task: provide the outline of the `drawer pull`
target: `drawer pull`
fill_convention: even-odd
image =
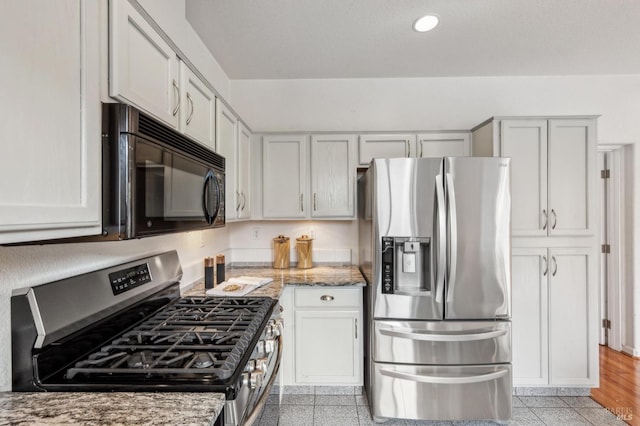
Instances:
[[[325,301],[330,301],[334,300],[334,296],[328,295],[324,295],[320,297],[320,300]]]

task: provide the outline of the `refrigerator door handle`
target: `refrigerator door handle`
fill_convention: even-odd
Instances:
[[[442,175],[438,174],[435,179],[436,189],[435,187],[436,196],[437,228],[435,233],[436,237],[437,250],[436,269],[435,294],[435,301],[441,303],[443,299],[444,287],[444,280],[446,264],[446,215],[444,189]]]
[[[446,175],[448,210],[448,242],[449,258],[447,275],[448,279],[448,285],[446,302],[451,302],[453,297],[453,292],[456,282],[457,256],[457,224],[456,203],[453,179],[452,174],[448,173]]]
[[[420,375],[397,371],[389,369],[381,368],[379,372],[383,375],[398,379],[424,383],[441,384],[466,384],[483,382],[495,380],[501,378],[509,373],[509,369],[501,369],[497,371],[486,374],[473,375],[449,376],[438,376]]]
[[[465,334],[455,333],[436,333],[414,332],[412,330],[404,331],[393,329],[380,328],[379,330],[380,334],[394,337],[412,339],[412,340],[446,342],[465,342],[487,340],[506,335],[510,331],[506,328],[488,331],[476,330],[468,330]],[[473,331],[478,331],[474,333]]]

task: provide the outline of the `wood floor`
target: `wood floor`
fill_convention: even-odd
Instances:
[[[592,389],[591,397],[621,419],[632,425],[640,426],[640,360],[613,350],[604,346],[600,346],[600,387]]]

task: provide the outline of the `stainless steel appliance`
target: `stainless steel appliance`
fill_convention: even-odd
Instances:
[[[275,299],[260,297],[194,297],[180,298],[179,283],[182,273],[177,254],[173,251],[48,284],[15,290],[11,298],[12,338],[12,378],[14,391],[105,391],[222,392],[227,396],[223,413],[216,425],[252,425],[265,402],[276,376],[282,352],[280,310]]]
[[[512,410],[510,242],[510,189],[509,158],[454,158],[396,159],[375,159],[359,181],[360,267],[368,283],[366,291],[367,338],[365,384],[372,414],[377,421],[389,418],[439,420],[510,419]]]
[[[188,138],[131,106],[123,104],[103,104],[103,235],[98,238],[110,240],[136,238],[161,234],[224,226],[225,222],[225,158]]]

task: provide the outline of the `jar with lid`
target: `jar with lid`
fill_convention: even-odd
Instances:
[[[280,269],[285,269],[290,267],[290,246],[289,237],[285,237],[284,235],[279,235],[273,239],[273,249],[274,257],[273,268]]]
[[[300,269],[305,269],[312,268],[313,264],[312,257],[312,243],[313,239],[307,235],[303,235],[296,239],[297,257],[297,267]]]

